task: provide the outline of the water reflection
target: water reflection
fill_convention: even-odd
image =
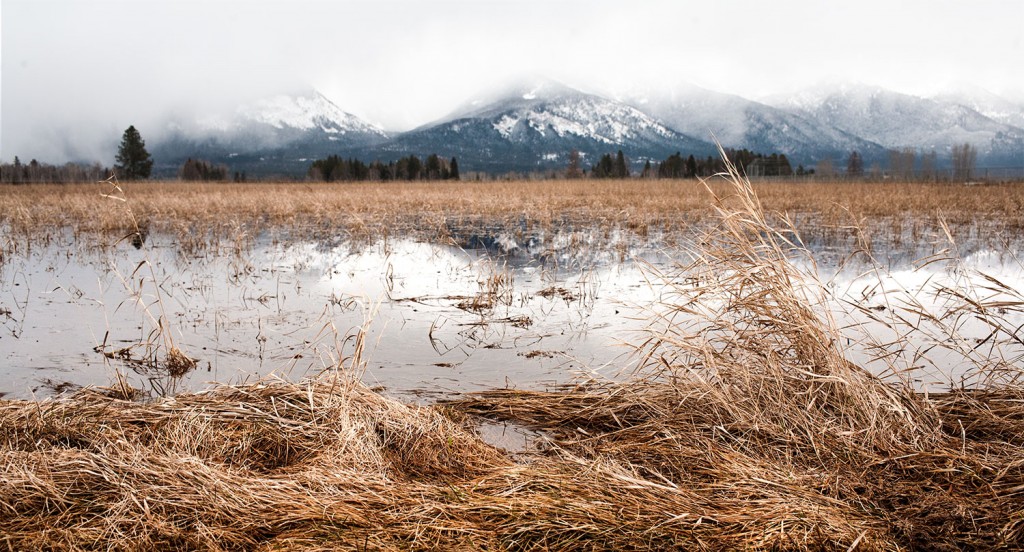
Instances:
[[[278,373],[292,379],[365,360],[364,378],[369,384],[415,400],[430,400],[439,394],[509,386],[536,388],[567,381],[582,371],[610,378],[632,366],[630,343],[642,341],[650,317],[645,311],[660,295],[651,270],[665,269],[688,254],[680,247],[669,247],[654,233],[642,243],[615,235],[571,231],[526,240],[510,235],[452,237],[446,246],[393,238],[369,245],[339,240],[301,243],[262,238],[248,251],[219,255],[204,251],[188,257],[164,236],[148,235],[140,248],[126,242],[114,248],[84,251],[56,243],[7,260],[0,271],[0,352],[5,360],[0,391],[7,397],[46,396],[83,385],[109,385],[121,371],[131,384],[158,394],[205,387],[211,382],[240,382]],[[993,305],[1015,301],[1013,290],[1024,290],[1024,271],[1013,256],[985,249],[968,252],[960,264],[934,263],[914,270],[908,253],[887,253],[886,270],[865,270],[870,265],[846,262],[837,251],[819,248],[817,269],[832,294],[834,315],[845,336],[851,360],[880,373],[912,369],[918,385],[955,383],[957,371],[1024,324],[1019,309],[993,309],[989,320],[956,319],[948,289],[975,289],[972,300]],[[172,378],[162,363],[172,346],[198,361],[195,368]],[[1020,366],[1020,351],[1009,347],[991,362]],[[956,332],[945,331],[921,312],[955,321]],[[916,332],[912,349],[902,339],[912,327]],[[931,254],[935,248],[920,247],[915,253]]]
[[[0,349],[7,360],[0,392],[16,397],[43,396],[74,386],[109,384],[117,370],[127,372],[130,382],[159,393],[202,388],[212,381],[239,382],[277,372],[293,379],[350,362],[354,334],[367,323],[365,379],[394,392],[459,391],[509,385],[535,385],[568,380],[577,368],[622,364],[620,343],[634,324],[620,314],[626,302],[640,303],[646,291],[632,263],[596,265],[587,271],[573,267],[582,263],[519,248],[494,257],[487,251],[393,239],[357,249],[346,243],[259,243],[246,255],[184,257],[157,236],[149,236],[147,247],[139,251],[129,244],[106,251],[79,251],[53,246],[6,264],[0,303],[4,309]],[[165,332],[176,347],[198,361],[197,369],[170,379],[159,362],[168,349]]]

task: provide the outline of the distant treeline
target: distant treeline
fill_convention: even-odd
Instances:
[[[629,163],[621,150],[619,150],[613,161],[612,154],[604,154],[592,168],[590,174],[591,178],[626,178],[630,176]]]
[[[106,179],[112,174],[113,170],[98,163],[87,165],[75,163],[69,163],[57,166],[38,162],[34,159],[24,165],[17,156],[12,163],[0,163],[0,182],[9,184],[30,183],[63,183],[97,181]]]
[[[748,176],[792,176],[794,172],[785,154],[778,154],[774,153],[767,155],[756,153],[746,149],[725,149],[726,158],[732,162],[741,175]],[[658,167],[657,174],[658,178],[688,178],[707,177],[726,171],[724,159],[709,156],[705,159],[696,159],[692,154],[684,159],[681,153],[677,152],[666,159]]]
[[[73,183],[102,181],[117,173],[116,169],[102,166],[98,163],[90,165],[75,163],[69,163],[62,165],[52,165],[32,160],[26,164],[21,162],[16,156],[13,163],[0,163],[0,183],[12,184],[33,183]],[[207,161],[189,158],[181,167],[178,174],[180,179],[187,181],[225,181],[229,179],[227,166],[215,165]],[[235,182],[245,181],[245,173],[234,173]]]
[[[228,168],[223,165],[215,165],[205,160],[188,158],[179,171],[179,176],[181,180],[190,181],[224,181],[228,179]],[[239,176],[237,173],[235,180],[239,180]]]
[[[716,157],[696,158],[691,154],[685,158],[681,152],[676,152],[655,166],[647,159],[639,177],[644,178],[694,178],[711,176],[726,171],[725,160]],[[725,149],[726,157],[734,164],[742,176],[788,176],[806,174],[801,165],[795,174],[785,154],[774,153],[767,155],[744,149]],[[629,160],[620,149],[614,156],[610,153],[602,155],[587,173],[580,165],[581,154],[576,150],[569,152],[568,164],[565,174],[567,178],[628,178],[632,176]]]
[[[452,157],[450,161],[431,153],[423,162],[417,156],[411,155],[386,164],[378,160],[367,164],[360,160],[352,158],[345,159],[333,154],[325,159],[314,160],[308,172],[308,177],[313,180],[332,182],[337,181],[384,181],[405,180],[409,181],[422,180],[460,180],[457,158]]]

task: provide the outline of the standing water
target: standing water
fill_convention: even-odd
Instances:
[[[150,236],[145,244],[123,241],[109,248],[75,248],[70,237],[7,259],[0,269],[0,353],[4,359],[0,392],[6,398],[43,397],[88,385],[110,385],[121,373],[131,385],[159,394],[201,389],[214,382],[241,383],[274,374],[293,380],[337,367],[362,370],[365,383],[389,393],[418,400],[495,387],[542,388],[583,374],[613,378],[637,366],[631,343],[642,342],[661,293],[657,273],[670,273],[676,260],[685,262],[687,251],[652,240],[640,245],[617,237],[601,247],[583,233],[568,234],[522,244],[504,236],[465,239],[466,248],[402,239],[364,245],[350,242],[283,242],[265,237],[243,252],[186,254],[166,237]],[[839,258],[815,269],[830,293],[832,315],[843,332],[848,359],[892,378],[911,371],[918,387],[956,385],[959,366],[991,351],[992,344],[1023,323],[1018,309],[999,310],[1024,284],[1024,273],[1013,255],[981,249],[966,255],[960,263],[940,262],[914,267],[910,255],[890,254],[898,259],[884,270],[866,270],[866,264],[839,266]],[[949,328],[952,296],[949,289],[972,290],[966,299],[994,304],[988,321],[965,315]],[[160,363],[172,345],[197,362],[194,370],[172,376]],[[1001,350],[992,365],[1020,363],[1021,347]],[[915,352],[886,348],[913,329]],[[828,260],[831,253],[823,248],[815,257]]]

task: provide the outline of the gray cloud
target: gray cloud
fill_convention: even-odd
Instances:
[[[134,123],[149,140],[160,136],[167,114],[214,112],[266,95],[314,85],[347,110],[393,129],[406,129],[442,116],[476,92],[519,73],[543,74],[594,91],[639,85],[664,86],[683,81],[748,96],[768,94],[830,77],[857,80],[915,93],[927,92],[950,80],[967,81],[992,89],[1024,89],[1021,73],[1010,66],[1024,54],[1018,23],[1024,19],[1024,4],[1015,0],[889,2],[884,0],[839,4],[804,0],[782,3],[733,0],[703,3],[660,1],[390,1],[330,2],[324,1],[2,0],[2,75],[0,157],[60,161],[92,158],[109,163],[122,129]]]

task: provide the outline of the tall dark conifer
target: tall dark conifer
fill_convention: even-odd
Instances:
[[[863,166],[863,159],[857,151],[852,151],[849,156],[847,162],[847,176],[857,177],[862,176],[864,171]]]
[[[613,173],[616,178],[626,178],[630,176],[626,161],[622,150],[618,150],[616,157],[614,168],[614,173]]]
[[[150,176],[153,162],[149,153],[145,147],[145,143],[140,134],[133,125],[125,129],[116,157],[116,167],[121,177],[127,180],[145,179]]]

